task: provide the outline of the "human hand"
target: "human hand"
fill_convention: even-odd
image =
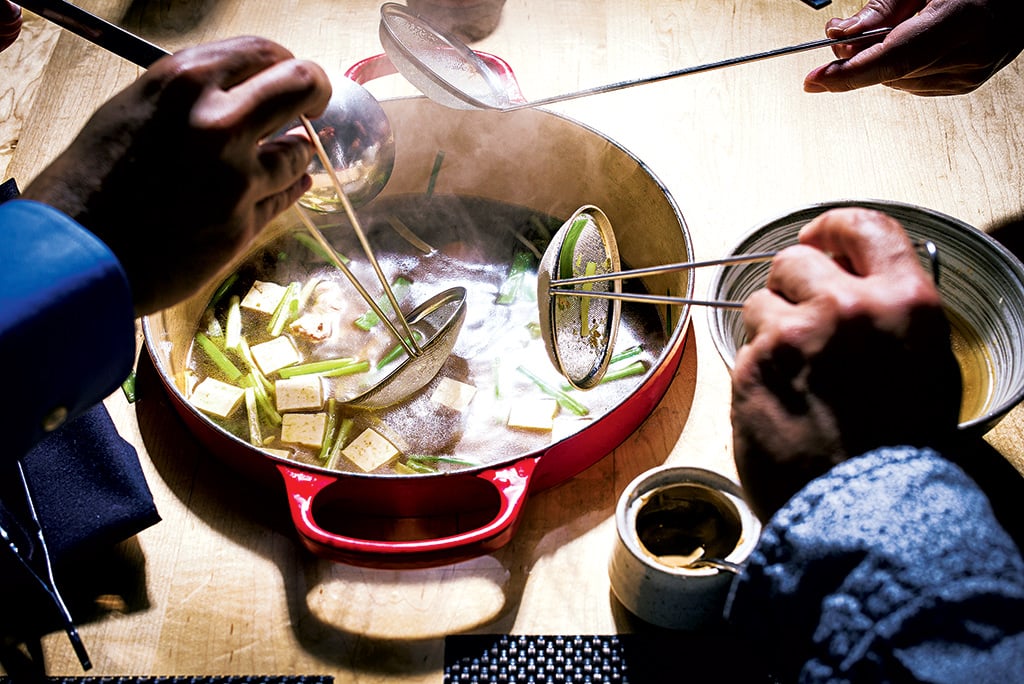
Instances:
[[[22,13],[20,7],[6,0],[0,0],[0,53],[14,43],[20,32],[22,24]]]
[[[880,212],[855,208],[827,211],[800,232],[800,243],[775,256],[766,285],[747,299],[743,312],[749,342],[737,351],[732,377],[732,416],[737,469],[753,510],[766,520],[806,483],[844,460],[879,446],[940,444],[954,435],[958,425],[961,390],[960,371],[950,346],[949,328],[937,288],[920,264],[915,249],[898,222]]]
[[[262,38],[242,37],[195,47],[158,60],[135,82],[98,109],[68,148],[26,188],[21,197],[46,203],[68,214],[106,243],[122,263],[130,280],[138,316],[152,313],[190,295],[240,253],[274,216],[295,202],[312,185],[306,170],[314,150],[305,136],[268,137],[301,114],[316,117],[325,110],[332,90],[327,75],[315,64],[297,59],[281,46]]]
[[[924,96],[964,94],[976,89],[1017,56],[1024,47],[1024,34],[1017,29],[1024,18],[1024,6],[1017,0],[868,0],[867,4],[849,19],[830,19],[825,30],[829,38],[837,38],[887,26],[894,28],[881,43],[839,44],[832,49],[839,60],[812,70],[805,78],[804,90],[808,92],[842,92],[881,83],[892,88]]]

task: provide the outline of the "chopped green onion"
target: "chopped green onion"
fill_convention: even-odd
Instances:
[[[300,288],[300,283],[293,281],[288,285],[282,298],[274,312],[267,326],[267,332],[274,337],[278,337],[283,331],[285,325],[297,315],[298,311],[298,296]]]
[[[523,366],[518,366],[517,370],[532,380],[543,392],[556,399],[557,402],[566,409],[579,416],[584,416],[589,414],[589,409],[585,406],[558,388],[551,385],[531,371]]]
[[[645,372],[646,368],[642,361],[639,360],[620,368],[610,369],[602,379],[602,382],[608,382],[624,378],[642,374]]]
[[[638,345],[637,347],[632,347],[617,355],[612,357],[610,361],[609,369],[601,380],[599,384],[617,380],[641,374],[645,372],[646,368],[642,361],[638,360],[625,366],[617,367],[613,367],[616,363],[640,353],[641,349]],[[563,383],[560,388],[564,391],[570,391],[574,388],[568,383]]]
[[[407,461],[426,462],[445,463],[459,465],[474,466],[481,465],[480,463],[463,459],[453,457],[422,454],[407,455]]]
[[[394,469],[398,474],[411,475],[421,474],[421,472],[408,465],[399,461],[394,464]]]
[[[136,400],[136,373],[135,369],[132,369],[127,377],[122,383],[121,388],[128,402],[133,404]]]
[[[381,321],[375,311],[368,311],[354,321],[354,324],[361,329],[369,331]],[[396,300],[400,300],[408,293],[411,286],[411,282],[403,277],[398,276],[392,284],[391,288]],[[380,309],[387,314],[393,313],[390,301],[386,296],[382,296],[376,302]]]
[[[258,370],[251,370],[247,377],[251,386],[253,387],[257,404],[267,416],[269,420],[275,427],[280,425],[282,421],[282,417],[273,404],[267,390],[263,385],[257,374]]]
[[[320,283],[323,280],[319,278],[312,278],[303,285],[298,297],[299,305],[299,310],[304,310],[311,298],[315,289]]]
[[[231,382],[236,381],[242,374],[235,364],[225,355],[207,335],[201,332],[197,332],[195,336],[195,341],[206,354],[227,378]]]
[[[325,463],[325,467],[333,469],[336,468],[341,455],[342,450],[347,442],[349,434],[354,426],[354,420],[350,418],[343,418],[339,425],[329,454]]]
[[[330,454],[337,425],[336,399],[332,397],[328,399],[326,410],[327,416],[327,421],[324,438],[318,458],[321,462],[325,462]]]
[[[583,297],[580,303],[581,327],[581,337],[589,337],[590,333],[589,314],[590,302],[588,297]],[[596,262],[588,261],[586,265],[585,272],[585,276],[593,276],[596,272],[597,266]],[[592,291],[593,287],[593,283],[586,283],[582,285],[582,291]]]
[[[517,252],[514,257],[507,276],[500,289],[496,302],[497,304],[506,305],[514,303],[518,298],[523,289],[525,278],[533,262],[532,254],[525,252]]]
[[[389,216],[388,221],[394,230],[404,239],[423,253],[429,255],[436,251],[434,247],[424,241],[410,229],[399,219],[393,216]]]
[[[225,327],[225,349],[232,350],[237,350],[241,341],[242,322],[240,306],[240,299],[238,295],[232,295],[229,301],[229,305]]]
[[[257,406],[257,402],[254,388],[250,386],[245,388],[244,393],[249,431],[249,440],[252,445],[259,447],[263,445],[262,431],[260,426]]]
[[[438,176],[446,153],[442,150],[439,150],[436,155],[426,191],[426,197],[431,197],[434,191],[436,182]]]
[[[342,357],[340,358],[309,362],[304,364],[298,364],[280,369],[278,373],[281,378],[289,378],[301,375],[317,374],[330,377],[368,371],[368,361],[361,361],[351,357]]]
[[[253,356],[249,345],[244,335],[240,337],[239,345],[237,350],[239,355],[244,359],[252,373],[268,393],[273,392],[274,388],[273,384],[260,369]]]
[[[415,460],[409,459],[404,463],[396,463],[396,471],[398,465],[403,465],[414,473],[419,474],[431,474],[439,472],[436,468],[430,466]]]
[[[574,220],[566,234],[559,251],[559,263],[558,278],[569,278],[574,276],[572,260],[575,252],[575,246],[581,234],[589,223],[591,219],[588,215],[584,214],[579,216]]]
[[[205,309],[200,325],[206,335],[212,339],[219,339],[224,337],[224,331],[219,320],[216,316],[212,307]]]
[[[239,276],[238,272],[234,272],[227,278],[224,281],[218,288],[211,299],[210,306],[214,307],[218,304],[220,300],[231,288],[235,283]]]
[[[369,371],[370,367],[369,361],[363,360],[349,365],[326,371],[318,374],[323,377],[336,377],[361,373]]]
[[[305,233],[295,233],[293,237],[309,249],[328,262],[337,267],[341,267],[335,261],[333,257],[313,238],[309,235]],[[339,252],[338,255],[345,264],[350,263],[350,259],[345,255]]]
[[[380,370],[393,361],[405,351],[405,347],[401,344],[397,344],[386,353],[378,362],[376,368]],[[423,334],[417,330],[413,330],[413,337],[417,343],[423,340]],[[410,341],[409,338],[404,338],[407,343]]]
[[[615,364],[638,355],[642,353],[643,349],[642,345],[634,345],[612,356],[609,362],[611,364]]]

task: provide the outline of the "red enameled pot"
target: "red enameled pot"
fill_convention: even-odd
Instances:
[[[282,483],[293,523],[303,544],[319,556],[347,563],[376,567],[413,567],[443,564],[495,551],[511,539],[530,494],[570,479],[611,452],[644,421],[664,395],[680,363],[690,319],[688,306],[662,306],[658,312],[668,336],[661,352],[627,397],[577,432],[532,453],[496,454],[487,466],[434,475],[384,475],[334,471],[281,458],[258,449],[218,427],[188,403],[181,389],[186,357],[195,327],[217,283],[212,283],[190,299],[142,321],[147,348],[173,404],[189,428],[211,452],[237,470],[280,489]],[[536,109],[502,113],[450,110],[419,97],[382,101],[395,133],[396,157],[394,172],[381,196],[421,192],[427,187],[438,151],[444,149],[444,172],[436,178],[436,192],[476,196],[530,208],[548,215],[567,217],[584,203],[600,206],[612,222],[623,263],[633,269],[692,259],[692,245],[684,219],[668,191],[639,159],[599,132],[564,117]],[[692,297],[693,283],[685,272],[648,277],[643,282],[649,292]],[[348,74],[355,80],[365,80],[390,71],[385,57],[378,56],[357,64]],[[286,211],[265,233],[264,243],[295,226],[294,214]]]

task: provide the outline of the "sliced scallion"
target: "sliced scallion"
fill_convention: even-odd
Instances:
[[[207,335],[201,332],[197,332],[194,340],[230,382],[233,382],[242,376],[242,372]]]
[[[560,405],[578,416],[584,416],[589,414],[589,409],[584,405],[573,398],[558,388],[551,385],[531,371],[523,366],[518,366],[517,370],[529,378],[545,393],[554,398]]]

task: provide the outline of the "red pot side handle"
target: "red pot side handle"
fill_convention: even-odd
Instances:
[[[506,544],[513,536],[526,502],[531,478],[540,456],[530,456],[505,467],[452,477],[473,480],[474,486],[485,483],[478,488],[492,487],[497,496],[496,510],[492,518],[475,528],[436,538],[405,540],[364,539],[328,530],[317,521],[318,497],[328,499],[344,497],[344,493],[330,491],[333,484],[342,488],[367,487],[366,483],[347,476],[296,468],[284,463],[276,464],[284,480],[292,521],[304,545],[317,556],[361,566],[403,568],[426,567],[454,562],[489,553]],[[444,478],[421,478],[405,476],[413,480],[412,498],[417,497],[414,492],[439,487],[443,497],[449,488]],[[402,479],[388,478],[382,486],[391,500],[404,500],[394,485]]]
[[[386,54],[381,53],[361,60],[352,65],[345,73],[346,77],[362,85],[371,80],[385,76],[396,74],[396,69]],[[514,73],[508,62],[497,56],[483,51],[474,51],[479,58],[496,74],[503,88],[507,93],[510,101],[516,103],[522,103],[526,102]]]

